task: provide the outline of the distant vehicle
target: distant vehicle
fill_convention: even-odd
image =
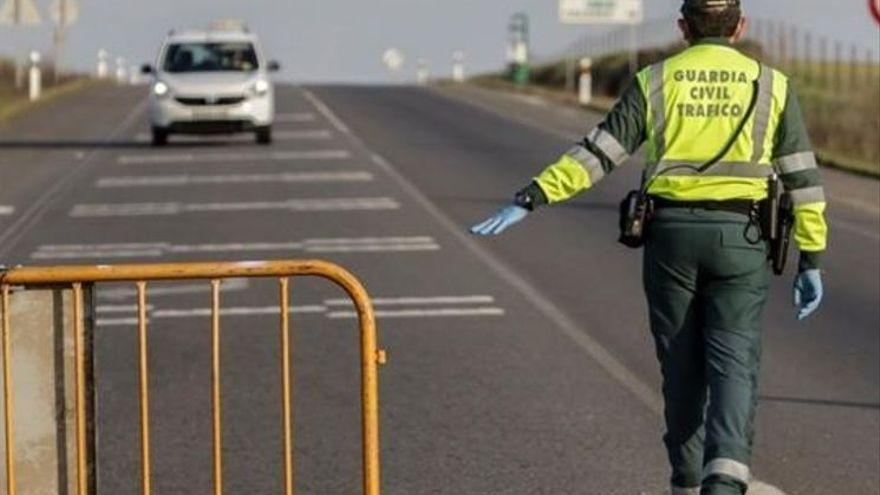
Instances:
[[[258,38],[239,22],[226,21],[213,23],[207,30],[172,31],[165,39],[159,52],[155,66],[144,65],[141,72],[154,75],[149,98],[153,146],[165,146],[171,134],[225,134],[254,132],[258,143],[269,144],[272,139],[272,126],[274,119],[274,88],[268,74],[280,69],[276,61],[266,61],[260,49]]]

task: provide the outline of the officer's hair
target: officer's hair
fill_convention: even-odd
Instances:
[[[681,9],[683,17],[688,26],[692,38],[697,39],[713,37],[732,37],[735,33],[742,15],[740,7],[731,7],[716,9],[709,9],[705,10],[690,8],[686,6]]]

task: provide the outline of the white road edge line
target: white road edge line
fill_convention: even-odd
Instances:
[[[455,238],[485,264],[535,306],[546,318],[555,323],[556,327],[640,400],[650,410],[662,418],[663,410],[663,403],[659,394],[643,382],[591,335],[581,329],[578,324],[540,291],[512,269],[497,259],[486,249],[466,234],[464,228],[460,227],[412,183],[396,170],[391,163],[378,154],[374,152],[337,117],[328,106],[309,90],[302,89],[305,98],[313,104],[319,112],[341,132],[348,136],[354,145],[373,157],[374,162],[398,183],[403,190],[421,206]],[[755,488],[762,488],[754,491],[754,495],[786,495],[782,491],[774,487],[755,480]]]
[[[98,188],[169,187],[180,187],[198,185],[253,184],[274,183],[308,183],[331,182],[367,182],[375,180],[370,172],[344,172],[298,172],[255,174],[182,175],[100,177],[94,185]]]
[[[208,244],[136,243],[101,244],[41,245],[29,256],[33,259],[47,260],[76,259],[124,258],[141,258],[158,257],[170,254],[261,252],[272,251],[301,251],[309,253],[369,253],[435,251],[442,248],[432,237],[398,237],[372,238],[310,239],[301,241],[249,243]]]
[[[293,212],[322,212],[396,210],[402,207],[395,199],[387,197],[377,197],[373,198],[329,198],[291,199],[279,201],[238,202],[222,203],[143,203],[75,204],[68,214],[73,218],[134,217],[155,216],[171,216],[195,213],[260,211],[287,210]]]
[[[351,153],[346,150],[333,149],[333,150],[291,151],[284,151],[256,153],[208,153],[200,154],[190,153],[168,154],[152,154],[122,155],[117,158],[117,163],[124,165],[161,164],[214,162],[221,163],[255,161],[253,162],[268,161],[314,160],[344,160],[351,157]]]

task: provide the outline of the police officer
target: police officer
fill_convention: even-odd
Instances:
[[[817,309],[824,295],[818,262],[826,246],[825,200],[820,176],[796,97],[786,76],[738,52],[732,45],[745,35],[747,24],[739,0],[685,0],[678,25],[690,47],[667,60],[642,70],[604,121],[517,194],[514,202],[471,230],[476,235],[496,235],[525,218],[534,208],[565,201],[592,187],[626,161],[642,144],[646,142],[645,186],[656,207],[647,229],[644,259],[644,285],[649,307],[651,328],[662,372],[667,432],[664,439],[672,469],[672,494],[719,495],[746,493],[749,480],[761,348],[760,317],[769,293],[768,246],[753,234],[755,204],[768,196],[768,175],[778,173],[795,206],[794,236],[801,254],[793,295],[798,319],[805,319]],[[709,169],[701,166],[717,158]]]

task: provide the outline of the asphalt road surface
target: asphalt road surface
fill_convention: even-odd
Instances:
[[[33,111],[0,130],[0,259],[8,265],[304,258],[324,258],[342,264],[361,277],[377,304],[381,346],[389,351],[389,364],[381,370],[383,489],[387,494],[663,494],[667,477],[657,390],[658,376],[640,285],[640,254],[615,245],[616,203],[639,173],[634,164],[577,201],[541,211],[507,236],[490,240],[469,238],[466,228],[486,216],[596,122],[598,115],[562,108],[533,97],[496,95],[472,88],[306,87],[279,87],[276,143],[266,148],[246,139],[179,139],[163,150],[148,146],[144,88],[97,88]],[[828,298],[820,313],[805,325],[796,323],[790,301],[791,274],[776,280],[766,318],[764,369],[754,470],[757,477],[789,494],[876,494],[880,488],[880,196],[877,181],[826,170],[830,196],[831,250],[826,260]],[[355,320],[341,293],[324,281],[293,279],[297,493],[326,495],[359,493],[360,459],[358,348]],[[210,371],[208,284],[153,285],[149,293],[154,490],[157,494],[209,493],[211,485]],[[229,494],[281,493],[279,381],[276,300],[275,281],[232,280],[222,286],[224,483]],[[99,490],[103,494],[131,494],[139,489],[136,346],[132,286],[106,286],[98,291],[96,343]]]

